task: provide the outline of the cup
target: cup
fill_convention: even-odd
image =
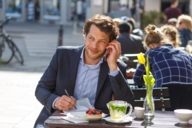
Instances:
[[[131,104],[130,104],[125,101],[119,100],[113,100],[115,101],[111,101],[107,103],[107,107],[108,107],[111,119],[115,121],[120,120],[126,115],[127,115],[129,116],[131,113],[133,109]],[[129,109],[128,114],[125,113],[127,113],[127,109],[129,106]]]
[[[126,71],[126,75],[128,79],[132,79],[136,70],[137,69],[131,68],[127,70]]]
[[[134,106],[134,112],[136,119],[143,119],[144,117],[144,109],[145,108],[136,106],[135,108]]]

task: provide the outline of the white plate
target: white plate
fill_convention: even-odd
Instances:
[[[77,120],[85,120],[83,121],[88,120],[95,120],[93,119],[88,119],[86,116],[86,112],[84,111],[70,111],[72,112],[67,112],[65,113],[69,118]],[[103,113],[102,114],[102,118],[106,117],[107,114]],[[97,120],[99,119],[94,119]]]
[[[126,116],[121,119],[119,120],[112,120],[111,117],[102,118],[106,121],[106,122],[118,124],[123,124],[132,122],[133,118],[129,116]]]
[[[90,118],[86,117],[88,121],[95,121],[100,120],[108,115],[104,113],[103,112],[101,118]]]

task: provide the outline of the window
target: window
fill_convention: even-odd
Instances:
[[[61,5],[60,0],[44,0],[44,5],[43,12],[45,21],[46,20],[54,20],[52,21],[57,20],[61,19],[60,18],[60,14],[61,16],[60,11],[60,3]]]
[[[6,0],[5,3],[6,11],[5,9],[6,13],[6,16],[10,17],[19,18],[21,17],[22,10],[21,6],[22,8],[22,1],[20,0]]]

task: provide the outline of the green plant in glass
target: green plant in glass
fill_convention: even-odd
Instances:
[[[150,67],[149,60],[148,56],[144,57],[146,56],[142,53],[141,53],[139,54],[138,54],[137,58],[139,63],[144,65],[145,70],[146,74],[144,75],[143,76],[144,83],[146,88],[146,95],[145,100],[143,105],[145,109],[144,116],[144,120],[143,124],[145,125],[149,125],[153,124],[152,121],[152,120],[154,117],[155,108],[154,104],[153,93],[153,89],[155,82],[155,80],[150,70]]]

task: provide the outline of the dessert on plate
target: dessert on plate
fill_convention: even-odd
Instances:
[[[102,117],[102,111],[94,108],[89,108],[86,112],[86,118],[89,120],[100,120]]]

